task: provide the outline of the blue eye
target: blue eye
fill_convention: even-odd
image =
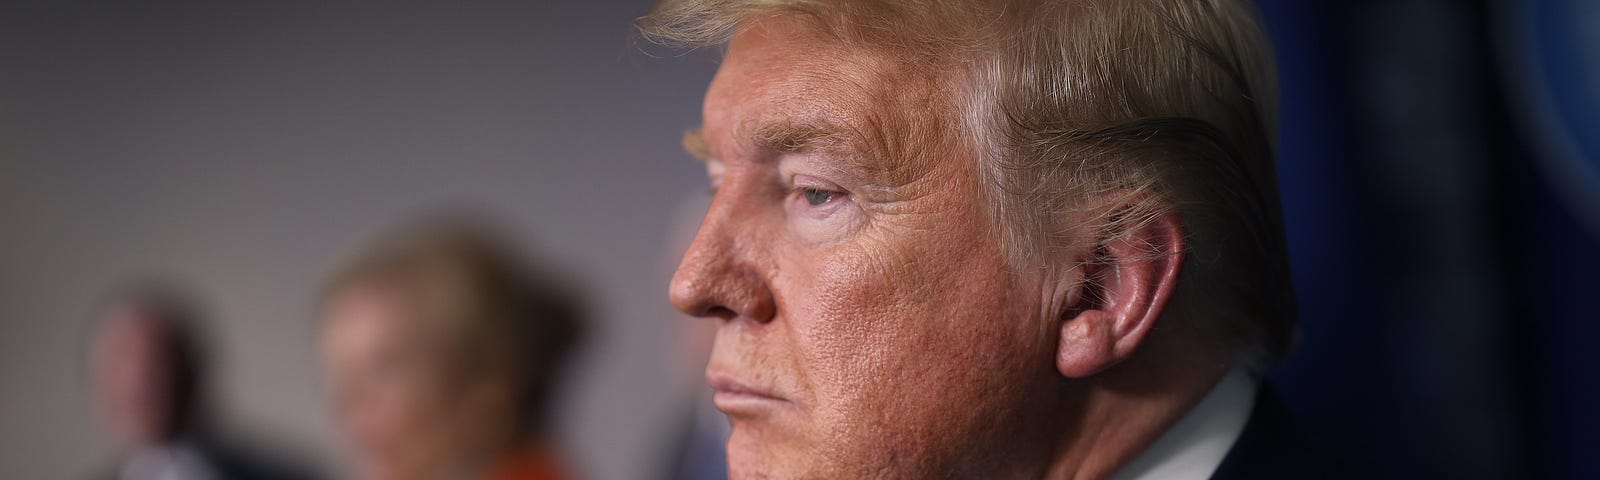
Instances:
[[[802,188],[801,193],[809,205],[818,206],[825,204],[833,199],[837,193],[829,191],[812,188]]]

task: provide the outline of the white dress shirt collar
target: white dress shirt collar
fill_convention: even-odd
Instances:
[[[1253,410],[1258,385],[1254,377],[1242,369],[1234,368],[1224,375],[1204,398],[1135,459],[1118,471],[1114,478],[1118,480],[1202,480],[1210,478],[1242,433]]]

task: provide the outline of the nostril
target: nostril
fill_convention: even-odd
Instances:
[[[714,317],[726,320],[730,320],[737,316],[737,313],[730,309],[722,306],[714,306],[705,310],[701,316],[704,317]]]

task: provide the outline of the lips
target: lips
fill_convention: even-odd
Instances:
[[[713,402],[719,410],[730,415],[752,414],[775,408],[793,406],[792,402],[775,394],[771,389],[738,378],[730,374],[708,371],[707,376],[708,383],[715,392]]]

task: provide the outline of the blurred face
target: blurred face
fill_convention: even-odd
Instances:
[[[1040,320],[1040,281],[1007,272],[998,240],[981,215],[975,157],[956,140],[943,97],[930,78],[895,68],[886,58],[862,50],[846,51],[796,23],[778,18],[737,36],[707,94],[701,137],[715,194],[702,226],[673,279],[673,303],[692,315],[716,318],[719,327],[707,373],[716,405],[734,425],[728,449],[731,472],[738,478],[928,478],[983,470],[1012,456],[1040,454],[1027,449],[1033,436],[1049,430],[1049,409],[1060,383],[1053,369],[1054,324]]]
[[[463,386],[452,382],[425,332],[411,316],[416,313],[395,297],[376,290],[356,288],[341,293],[329,303],[321,345],[325,368],[330,377],[334,394],[336,420],[352,453],[354,467],[359,478],[389,479],[437,478],[455,465],[466,446],[462,412],[471,408],[465,405]]]
[[[138,446],[159,444],[171,433],[171,387],[174,380],[169,367],[172,359],[158,326],[139,309],[131,306],[124,306],[112,310],[94,346],[93,360],[94,376],[102,413],[117,439],[123,446]]]

